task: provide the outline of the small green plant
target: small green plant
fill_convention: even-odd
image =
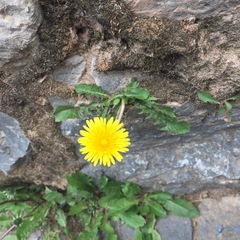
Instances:
[[[167,106],[162,106],[156,103],[158,99],[154,97],[150,96],[149,92],[143,88],[139,87],[139,83],[133,78],[123,91],[111,94],[99,87],[95,85],[85,84],[80,84],[75,87],[76,93],[85,95],[86,97],[90,97],[91,101],[87,104],[82,104],[79,106],[58,106],[54,113],[56,122],[60,122],[72,118],[85,119],[94,115],[105,118],[110,118],[111,115],[116,119],[122,120],[121,119],[123,115],[126,105],[133,106],[139,110],[141,115],[145,113],[146,119],[154,119],[154,124],[158,124],[162,126],[160,130],[168,131],[179,134],[189,132],[190,128],[188,122],[178,120],[178,119],[171,108]]]
[[[197,93],[199,100],[200,100],[205,103],[209,103],[213,104],[218,105],[219,109],[218,112],[222,114],[226,114],[227,115],[226,122],[231,122],[232,120],[232,106],[231,102],[234,101],[239,101],[240,99],[240,94],[234,96],[222,101],[220,101],[213,97],[209,92],[201,91]]]
[[[198,210],[194,206],[183,199],[175,198],[170,194],[165,192],[144,193],[140,187],[134,183],[128,182],[124,183],[110,179],[102,175],[98,185],[93,184],[92,179],[81,172],[67,176],[67,187],[66,191],[61,191],[53,190],[47,187],[27,186],[5,189],[0,192],[0,226],[4,228],[9,228],[15,233],[16,237],[12,236],[10,239],[25,239],[36,229],[45,229],[40,239],[46,240],[53,239],[60,240],[60,236],[70,240],[98,240],[100,231],[105,232],[107,240],[117,240],[117,236],[111,224],[112,221],[123,221],[126,225],[135,229],[135,240],[157,240],[161,239],[159,234],[154,228],[156,219],[166,217],[168,213],[174,215],[191,218],[199,216]],[[74,227],[71,227],[71,222],[75,222]]]

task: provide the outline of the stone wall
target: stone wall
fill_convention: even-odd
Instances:
[[[239,152],[238,148],[239,136],[239,120],[240,111],[237,104],[234,113],[233,123],[226,123],[223,116],[215,115],[216,109],[208,109],[196,101],[196,93],[200,90],[210,91],[216,98],[225,99],[240,91],[239,71],[240,63],[240,27],[239,1],[195,1],[191,0],[179,1],[111,0],[31,1],[1,1],[0,6],[0,122],[0,150],[1,170],[5,172],[15,169],[7,175],[1,174],[1,185],[9,184],[15,181],[24,181],[50,185],[65,188],[64,174],[76,171],[81,168],[90,175],[98,176],[103,172],[112,177],[122,180],[131,180],[140,184],[148,190],[164,189],[176,193],[184,193],[210,187],[231,186],[239,186]],[[123,88],[135,76],[154,96],[159,97],[161,103],[177,106],[176,111],[184,118],[191,119],[192,130],[188,135],[176,136],[161,132],[143,119],[130,114],[125,123],[131,134],[132,146],[124,161],[111,169],[97,168],[85,164],[74,145],[81,123],[74,121],[66,122],[61,125],[62,135],[59,124],[55,124],[52,112],[55,106],[67,101],[74,104],[80,100],[73,92],[73,86],[79,82],[95,83],[112,92]],[[22,152],[15,154],[16,148]],[[19,164],[12,166],[17,159]]]

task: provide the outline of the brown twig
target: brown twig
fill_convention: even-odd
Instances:
[[[18,226],[14,224],[14,225],[9,228],[0,239],[1,240],[5,238],[15,227],[16,227]]]

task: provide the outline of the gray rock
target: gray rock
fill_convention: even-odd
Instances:
[[[94,78],[96,85],[100,86],[103,89],[111,93],[118,91],[123,90],[128,83],[130,82],[133,77],[135,77],[140,81],[144,78],[144,74],[142,72],[134,70],[111,71],[101,72],[97,70],[97,65],[96,59],[92,59],[92,70],[90,73],[93,78]]]
[[[240,112],[240,108],[235,108],[233,115],[233,123],[225,123],[223,120],[224,116],[220,115],[215,115],[212,109],[206,116],[201,116],[202,111],[196,109],[190,114],[191,132],[184,135],[175,135],[170,133],[162,132],[157,127],[152,125],[150,121],[145,121],[138,116],[129,114],[126,120],[126,127],[130,133],[131,145],[129,153],[125,154],[122,162],[110,167],[111,168],[99,166],[94,167],[90,164],[86,164],[82,169],[82,171],[96,179],[103,174],[115,179],[122,181],[131,181],[139,184],[147,190],[152,191],[162,190],[177,194],[182,194],[189,193],[206,188],[226,186],[240,186],[240,181],[235,179],[240,179],[239,160],[239,150],[240,132],[239,128],[240,124],[239,118]]]
[[[4,172],[5,173],[9,172],[10,170],[14,170],[14,166],[18,163],[16,162],[27,155],[29,148],[30,142],[26,137],[20,128],[19,123],[13,118],[1,112],[0,113],[0,170]]]
[[[70,85],[76,85],[79,81],[85,70],[85,64],[86,64],[82,56],[78,55],[75,55],[65,60],[62,65],[57,68],[53,73],[53,76],[55,80],[61,82],[66,83]]]
[[[210,16],[218,16],[223,15],[228,13],[237,12],[239,5],[239,1],[229,0],[202,0],[204,1],[186,0],[174,1],[170,0],[166,1],[160,0],[124,0],[130,6],[132,11],[141,16],[146,17],[168,18],[180,20],[185,19],[190,19],[195,17],[200,18],[205,18]]]
[[[191,219],[174,216],[169,215],[167,218],[159,219],[158,220],[156,224],[155,228],[161,235],[161,239],[164,240],[192,240],[192,232],[193,232]]]
[[[192,232],[193,232],[191,219],[168,215],[167,218],[159,219],[158,219],[156,223],[155,228],[161,235],[161,239],[164,240],[192,240]],[[135,230],[132,228],[127,226],[121,222],[120,221],[116,222],[112,221],[112,225],[114,228],[115,232],[117,235],[119,240],[133,240],[134,238]]]
[[[223,197],[222,199],[215,200],[217,199],[204,199],[199,206],[200,213],[200,217],[196,218],[197,225],[196,236],[198,240],[214,239],[218,240],[222,239],[231,240],[236,240],[240,239],[240,197],[234,196],[236,197],[231,196],[227,197]]]
[[[39,40],[37,35],[37,31],[40,24],[41,24],[42,18],[41,12],[39,4],[37,0],[30,1],[12,0],[2,0],[0,3],[0,33],[1,31],[0,40],[0,67],[6,64],[12,60],[14,60],[16,66],[23,66],[27,60],[26,56],[35,51],[39,44]]]

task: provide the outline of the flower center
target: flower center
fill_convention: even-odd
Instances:
[[[100,143],[102,146],[106,146],[108,143],[109,142],[105,139],[101,139]]]

